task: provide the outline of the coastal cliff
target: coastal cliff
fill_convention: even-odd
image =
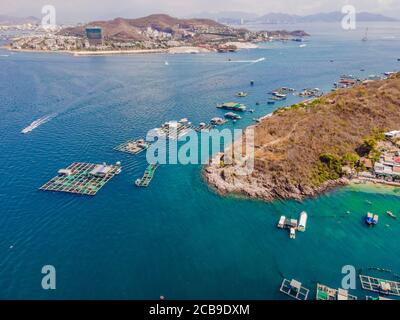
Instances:
[[[214,161],[204,169],[204,176],[207,182],[221,194],[240,194],[248,197],[271,201],[275,199],[293,199],[298,200],[319,195],[338,186],[346,185],[349,181],[341,167],[350,166],[355,171],[363,165],[359,160],[368,157],[374,157],[373,150],[366,150],[382,132],[400,129],[400,74],[396,74],[385,80],[368,81],[349,89],[341,89],[311,101],[276,110],[272,116],[264,118],[261,122],[254,126],[254,142],[255,152],[253,173],[246,175],[237,175],[243,163],[235,163],[226,166],[219,161]]]

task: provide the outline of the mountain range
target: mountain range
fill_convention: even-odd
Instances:
[[[262,16],[250,13],[234,11],[223,11],[225,12],[211,13],[204,12],[196,16],[201,16],[204,18],[208,18],[213,19],[221,23],[232,24],[252,23],[261,24],[280,24],[285,23],[289,24],[302,23],[327,22],[340,22],[345,15],[338,11],[325,13],[320,13],[309,15],[294,15],[282,13],[269,13]],[[398,19],[379,14],[364,12],[357,13],[357,20],[363,22],[388,22],[399,21]]]
[[[0,25],[13,25],[32,24],[39,24],[40,22],[41,21],[37,18],[32,16],[26,17],[16,17],[5,15],[0,15]]]

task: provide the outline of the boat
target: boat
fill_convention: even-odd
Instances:
[[[246,111],[246,106],[242,104],[234,102],[226,102],[228,103],[224,103],[216,106],[218,107],[216,108],[224,109],[228,110],[237,111],[243,112]]]
[[[285,226],[286,218],[285,216],[281,216],[278,224],[278,228],[283,229]]]
[[[290,239],[296,239],[296,233],[295,228],[290,228]]]
[[[379,216],[377,215],[371,214],[373,213],[368,213],[366,217],[365,216],[365,221],[367,224],[368,225],[373,226],[378,224],[379,220]]]
[[[245,97],[249,94],[246,92],[245,92],[241,91],[243,92],[239,92],[235,95],[238,97]]]
[[[303,232],[305,232],[306,228],[307,221],[308,217],[307,213],[304,210],[300,215],[300,217],[298,227],[298,231]]]
[[[232,112],[229,112],[225,114],[224,117],[228,119],[238,120],[242,118],[238,115]]]
[[[396,214],[395,216],[393,212],[389,211],[387,211],[387,213],[391,218],[396,219],[397,219],[397,217]]]
[[[302,44],[298,47],[303,48],[307,46],[308,45],[304,44]]]
[[[51,119],[51,116],[48,116],[44,117],[34,121],[27,127],[22,130],[21,131],[22,134],[27,134],[29,133],[40,126],[41,125],[47,122]]]
[[[362,38],[363,43],[364,42],[368,41],[368,28],[366,28],[365,36]]]

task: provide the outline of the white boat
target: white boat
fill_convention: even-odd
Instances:
[[[281,216],[281,217],[278,224],[278,228],[279,228],[283,229],[285,225],[286,218],[285,216]]]
[[[307,221],[308,217],[307,213],[303,211],[300,215],[299,223],[298,227],[298,231],[303,232],[305,232],[306,228]]]
[[[307,46],[308,45],[304,44],[302,44],[298,47],[303,48]]]
[[[47,116],[42,118],[41,118],[32,122],[28,127],[24,128],[21,132],[23,134],[27,134],[29,133],[41,125],[45,123],[51,119],[51,116]]]
[[[296,239],[296,233],[295,228],[290,228],[290,239]]]

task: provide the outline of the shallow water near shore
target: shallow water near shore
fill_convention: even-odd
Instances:
[[[370,25],[370,41],[362,43],[363,29],[350,33],[327,27],[304,29],[313,35],[303,49],[295,42],[262,44],[259,49],[243,50],[235,54],[153,55],[98,57],[73,57],[66,55],[0,52],[0,135],[2,139],[0,146],[0,298],[13,299],[158,299],[162,294],[168,299],[286,299],[278,290],[283,277],[297,279],[314,292],[317,282],[334,287],[340,287],[342,277],[341,270],[344,265],[354,265],[357,270],[378,266],[400,274],[399,222],[385,214],[389,210],[400,216],[400,198],[396,190],[358,186],[340,188],[320,197],[303,201],[276,201],[272,203],[216,195],[203,181],[200,166],[169,165],[159,167],[150,188],[141,190],[134,187],[134,180],[142,175],[147,163],[144,154],[134,157],[115,152],[112,148],[128,139],[141,137],[165,121],[188,117],[195,125],[225,113],[215,108],[217,103],[234,100],[236,92],[246,90],[250,95],[241,101],[257,112],[245,114],[235,126],[241,128],[253,123],[252,119],[270,113],[277,107],[297,102],[298,98],[292,96],[285,102],[267,105],[268,92],[282,85],[295,88],[318,87],[327,91],[341,74],[353,74],[360,77],[400,69],[400,28],[397,23]],[[121,161],[125,169],[93,198],[37,191],[39,187],[74,161],[102,163]],[[280,215],[296,218],[303,209],[310,213],[307,231],[291,241],[287,232],[276,228]],[[54,264],[57,271],[57,290],[49,292],[41,289],[41,267]],[[57,115],[27,135],[21,135],[20,131],[36,120],[52,114]],[[374,228],[366,227],[362,219],[368,211],[380,214],[380,224]],[[368,292],[353,291],[362,299]],[[373,274],[385,278],[393,276],[378,273]],[[239,61],[256,61],[264,57],[264,61],[244,63]],[[255,87],[249,87],[250,80],[255,80]]]

